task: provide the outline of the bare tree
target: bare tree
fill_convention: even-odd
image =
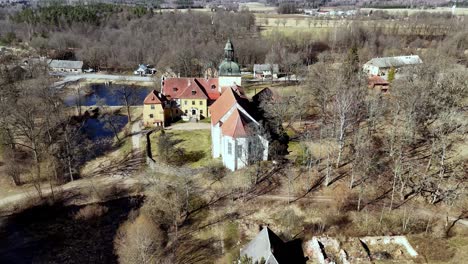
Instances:
[[[158,227],[156,223],[146,216],[140,214],[135,220],[128,222],[119,228],[114,242],[118,257],[119,257],[119,263],[125,264],[136,263],[148,264],[165,263],[162,259],[163,249],[165,241],[165,236],[162,230]]]

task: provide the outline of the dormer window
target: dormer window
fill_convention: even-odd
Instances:
[[[173,90],[175,92],[179,91],[178,90],[178,88],[174,87]]]
[[[216,89],[216,85],[212,85],[211,88],[212,89]]]
[[[196,93],[196,91],[194,90],[192,90],[192,95],[195,95]]]

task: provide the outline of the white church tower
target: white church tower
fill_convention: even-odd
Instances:
[[[241,81],[242,81],[240,69],[239,65],[235,62],[234,49],[232,42],[228,40],[225,46],[224,51],[224,59],[220,65],[218,73],[219,79],[219,90],[221,93],[221,87],[240,86],[242,85]]]

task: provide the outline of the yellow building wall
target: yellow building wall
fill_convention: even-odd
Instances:
[[[145,126],[153,126],[154,122],[158,120],[163,121],[163,123],[167,122],[168,121],[168,117],[170,109],[166,109],[168,110],[167,112],[165,108],[164,110],[160,104],[149,105],[151,104],[145,104],[143,107],[143,121]],[[151,106],[154,106],[154,109],[151,109]]]
[[[208,109],[207,100],[205,99],[181,99],[180,106],[181,104],[181,109],[183,113],[188,113],[186,114],[191,115],[191,110],[196,108],[198,112],[204,117],[208,117]]]

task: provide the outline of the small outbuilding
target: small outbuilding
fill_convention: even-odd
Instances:
[[[79,61],[59,60],[55,60],[53,59],[48,61],[48,64],[50,71],[60,73],[58,72],[69,73],[82,73],[83,71],[83,61]]]
[[[279,70],[279,65],[277,64],[254,64],[253,73],[254,71],[254,78],[259,79],[272,79],[270,78],[276,79],[278,78]]]
[[[374,58],[363,65],[363,71],[370,76],[381,76],[387,80],[389,71],[393,68],[397,71],[399,69],[404,67],[418,65],[424,63],[418,55],[412,55],[408,56],[400,56],[392,57]]]

